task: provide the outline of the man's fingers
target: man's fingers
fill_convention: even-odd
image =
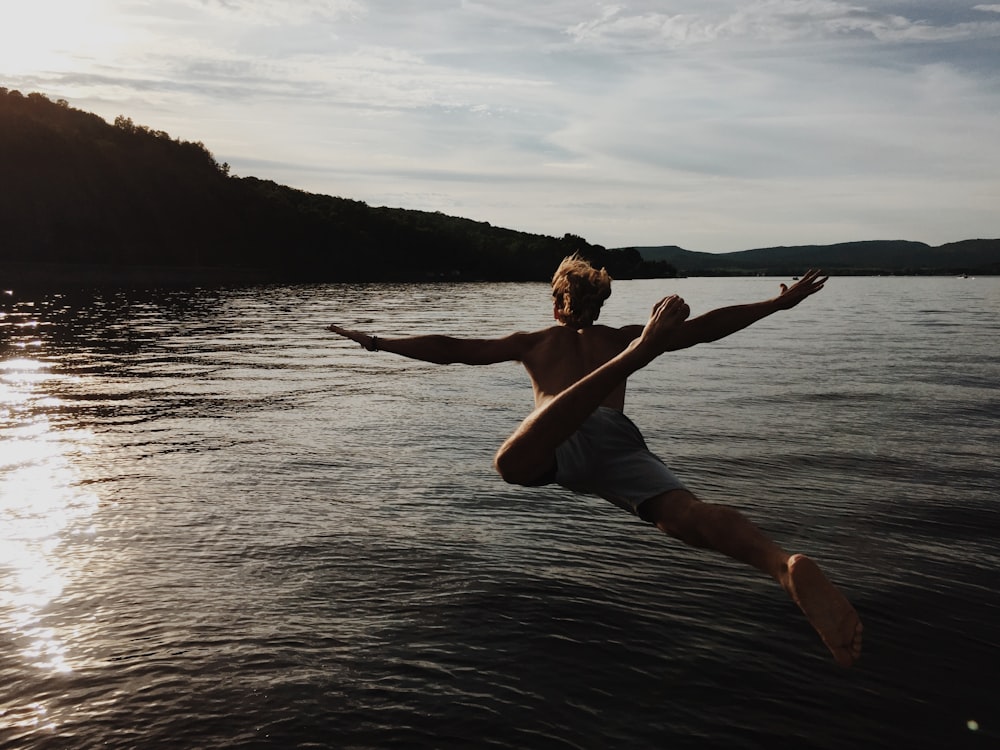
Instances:
[[[655,317],[660,317],[670,314],[672,307],[676,305],[676,296],[670,296],[662,299],[654,306],[652,316]]]
[[[690,312],[688,307],[682,298],[677,295],[672,295],[663,298],[658,302],[654,306],[651,318],[661,320],[679,318],[683,320],[687,318]]]
[[[801,283],[820,287],[828,280],[828,276],[821,277],[821,270],[817,269],[810,269],[802,278]]]
[[[790,291],[796,291],[806,294],[810,294],[820,290],[828,279],[828,276],[821,277],[821,271],[817,269],[809,269],[791,288],[783,283],[780,284],[781,294],[785,294]]]

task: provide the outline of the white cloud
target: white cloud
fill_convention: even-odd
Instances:
[[[295,0],[291,2],[279,0],[181,0],[186,4],[198,10],[204,10],[233,22],[250,25],[287,26],[319,21],[334,21],[346,18],[356,20],[365,14],[365,6],[355,0]]]
[[[719,8],[714,14],[711,7],[692,13],[670,15],[659,11],[631,14],[622,6],[607,6],[596,18],[571,25],[565,32],[578,43],[611,44],[622,46],[645,46],[661,44],[671,46],[703,45],[723,41],[786,43],[800,41],[867,39],[880,41],[939,40],[955,41],[988,38],[1000,35],[1000,24],[991,21],[971,22],[936,25],[929,22],[867,9],[861,5],[833,0],[756,0]],[[1000,6],[975,6],[988,11]]]

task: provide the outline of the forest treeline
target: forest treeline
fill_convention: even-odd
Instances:
[[[3,188],[0,198],[0,263],[75,264],[113,268],[142,267],[218,268],[255,271],[259,277],[287,281],[422,280],[430,279],[547,280],[562,257],[577,251],[619,278],[670,277],[676,273],[668,262],[644,260],[635,248],[609,250],[570,233],[560,238],[526,233],[434,212],[368,206],[360,201],[305,192],[265,180],[230,175],[229,164],[219,163],[203,143],[182,141],[120,115],[111,125],[97,115],[70,107],[67,101],[0,88],[0,160]]]

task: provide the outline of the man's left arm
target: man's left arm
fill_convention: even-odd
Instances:
[[[781,293],[774,298],[760,302],[719,308],[693,319],[686,321],[678,327],[667,348],[668,351],[682,349],[702,343],[716,341],[743,329],[776,312],[793,308],[805,299],[821,290],[829,277],[821,276],[819,271],[811,270],[791,287],[781,284]]]

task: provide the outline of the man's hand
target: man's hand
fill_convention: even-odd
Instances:
[[[790,309],[798,304],[807,297],[821,290],[828,278],[820,275],[820,270],[809,270],[798,282],[789,287],[782,283],[780,295],[774,301],[778,309],[785,310]]]
[[[373,351],[377,349],[377,339],[367,334],[343,328],[332,323],[328,328],[330,331],[356,342],[369,351]]]
[[[672,295],[662,299],[654,306],[650,318],[640,336],[640,343],[646,343],[653,347],[658,352],[665,351],[676,328],[684,322],[690,314],[690,309],[683,299],[676,295]]]

